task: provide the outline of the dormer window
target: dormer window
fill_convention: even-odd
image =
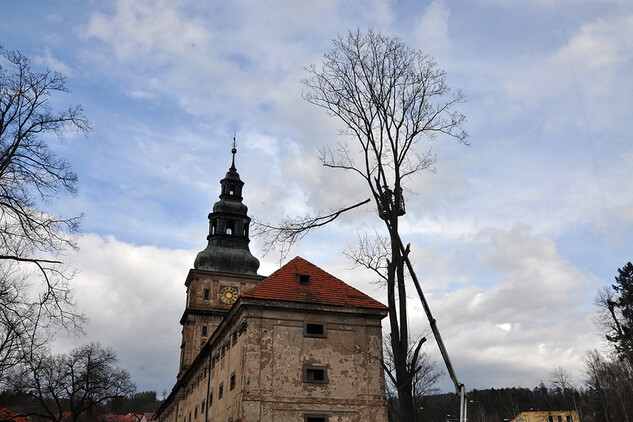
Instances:
[[[305,274],[297,274],[300,284],[304,285],[308,285],[310,281],[310,276]]]

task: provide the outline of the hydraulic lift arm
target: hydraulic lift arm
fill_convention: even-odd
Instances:
[[[409,259],[410,245],[405,248],[398,233],[399,246],[408,269],[429,322],[433,334],[436,340],[450,377],[454,384],[457,395],[460,397],[460,422],[466,422],[467,418],[467,407],[466,390],[464,384],[459,382],[453,368],[447,351],[434,318],[422,290],[412,265]]]

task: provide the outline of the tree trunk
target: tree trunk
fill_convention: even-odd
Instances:
[[[389,286],[388,299],[391,334],[391,343],[393,355],[397,391],[399,403],[400,417],[403,422],[415,422],[415,413],[412,389],[412,374],[408,367],[408,359],[409,341],[406,302],[406,291],[404,273],[404,262],[399,248],[398,235],[398,217],[395,210],[391,209],[388,217],[385,221],[389,232],[391,244],[391,260],[388,270],[388,282]],[[398,299],[396,304],[395,295],[396,286],[398,293]]]

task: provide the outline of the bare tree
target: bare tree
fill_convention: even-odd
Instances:
[[[431,361],[430,356],[426,353],[412,347],[410,347],[407,358],[408,370],[413,374],[412,385],[412,396],[413,394],[415,420],[419,420],[424,397],[438,392],[437,384],[444,375],[435,362]],[[391,347],[384,347],[385,353],[383,365],[388,376],[387,388],[389,397],[394,398],[398,396],[397,381],[394,376],[394,357]],[[416,345],[422,344],[426,341],[423,337],[411,342]],[[392,408],[392,412],[401,413],[399,402],[397,407]],[[391,399],[389,404],[394,405]],[[414,355],[416,349],[418,355]]]
[[[371,29],[366,32],[356,31],[335,39],[333,49],[325,55],[322,67],[313,65],[307,68],[309,76],[301,81],[307,89],[303,96],[309,102],[322,108],[343,122],[345,139],[336,145],[325,145],[320,151],[320,160],[324,166],[347,171],[364,181],[370,197],[348,206],[295,219],[286,219],[276,226],[256,221],[255,234],[268,235],[267,250],[278,247],[286,254],[289,246],[299,241],[311,230],[333,221],[343,213],[372,202],[387,234],[361,243],[361,249],[350,254],[355,262],[376,272],[386,285],[389,311],[390,343],[393,359],[394,378],[402,412],[401,421],[414,421],[413,381],[415,377],[421,342],[411,344],[408,324],[405,261],[410,250],[404,247],[399,232],[399,220],[405,213],[404,192],[412,176],[434,165],[436,158],[430,147],[420,151],[418,147],[421,140],[433,140],[440,135],[446,135],[466,144],[467,133],[461,128],[465,117],[452,109],[464,100],[460,91],[451,91],[446,81],[445,74],[427,54],[408,48],[398,37],[389,37]]]
[[[72,236],[78,231],[80,217],[66,217],[53,213],[47,206],[51,200],[64,193],[75,194],[77,178],[67,161],[56,156],[47,145],[51,134],[61,138],[69,129],[88,134],[91,126],[80,106],[72,106],[62,111],[54,111],[49,98],[55,93],[67,92],[64,78],[60,73],[47,70],[40,72],[33,71],[28,58],[17,52],[0,49],[0,324],[0,371],[14,364],[47,338],[38,337],[42,327],[61,326],[70,329],[77,329],[84,319],[76,313],[68,283],[74,272],[59,259],[66,250],[77,248]]]
[[[622,421],[627,422],[633,420],[633,404],[630,399],[633,395],[633,370],[626,359],[604,357],[596,350],[588,352],[585,358],[585,384],[596,393],[598,403],[593,404],[599,409],[597,420],[608,422],[613,421]]]
[[[128,372],[118,367],[118,360],[113,350],[105,349],[95,342],[73,350],[66,354],[54,355],[44,355],[26,362],[15,372],[10,384],[11,388],[32,398],[36,404],[35,408],[25,411],[23,416],[38,417],[56,422],[68,421],[76,422],[81,418],[90,417],[95,408],[109,400],[131,394],[135,389]]]
[[[567,401],[567,397],[571,397],[571,404],[575,412],[578,413],[578,409],[575,396],[575,389],[573,385],[573,377],[569,371],[562,367],[557,367],[550,371],[549,378],[550,383],[554,389],[556,391],[561,395],[563,402]],[[572,419],[572,413],[570,410],[568,413],[569,418]]]

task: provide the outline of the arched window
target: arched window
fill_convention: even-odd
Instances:
[[[225,233],[229,235],[232,235],[235,230],[235,222],[233,221],[228,221]]]

